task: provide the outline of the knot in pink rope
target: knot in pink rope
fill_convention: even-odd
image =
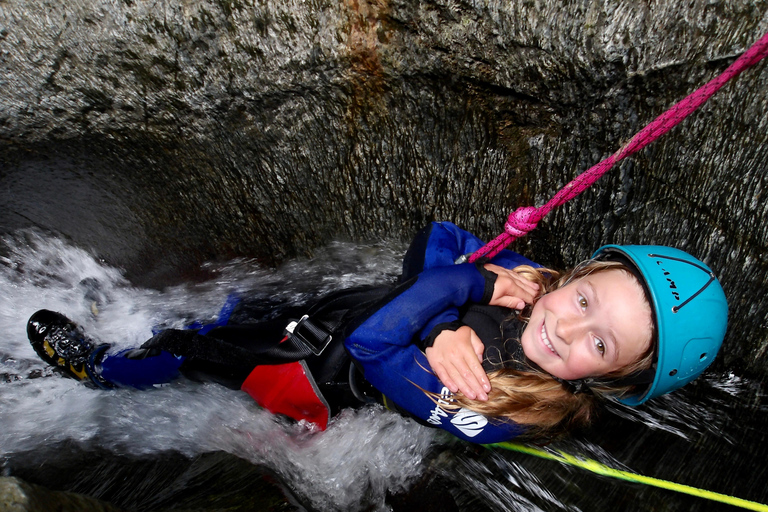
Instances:
[[[525,207],[520,207],[510,214],[505,225],[505,231],[515,239],[524,236],[531,231],[536,228],[537,224],[540,219],[536,216],[538,209],[534,207],[529,206]]]

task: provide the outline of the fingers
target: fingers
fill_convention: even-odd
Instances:
[[[490,391],[490,385],[484,370],[476,357],[473,357],[471,362],[464,360],[455,361],[444,367],[447,380],[454,386],[454,390],[442,378],[446,386],[454,392],[460,392],[469,398],[484,401],[488,399],[487,391]]]
[[[474,365],[473,374],[482,388],[486,395],[482,400],[487,400],[487,395],[491,390],[491,385],[486,372],[482,365],[485,349],[484,345],[477,334],[471,329],[471,342],[477,357],[477,364]]]
[[[446,387],[453,393],[459,392],[459,388],[449,375],[445,367],[441,363],[435,362],[430,362],[431,367],[437,377],[443,384]],[[432,347],[426,349],[426,353],[429,361],[429,354],[433,351]]]
[[[523,309],[526,304],[531,304],[539,292],[539,285],[523,277],[517,272],[492,264],[485,264],[486,269],[498,275],[495,283],[493,296],[490,302],[491,305],[501,306],[513,309]]]
[[[453,392],[460,392],[469,398],[483,401],[488,399],[487,393],[491,390],[490,383],[481,363],[484,350],[482,342],[472,329],[467,326],[463,326],[456,331],[445,331],[437,337],[434,344],[426,350],[427,359],[436,375],[447,388]]]
[[[521,291],[531,294],[537,294],[539,289],[539,284],[527,279],[513,269],[509,269],[493,264],[487,264],[483,266],[488,270],[495,273],[501,278],[509,280],[508,284],[511,286],[515,286],[519,287]]]

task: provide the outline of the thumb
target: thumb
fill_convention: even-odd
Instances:
[[[470,335],[470,339],[472,347],[480,362],[482,363],[484,357],[484,353],[485,349],[484,345],[473,329]]]

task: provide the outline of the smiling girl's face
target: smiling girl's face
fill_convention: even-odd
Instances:
[[[589,275],[541,297],[532,309],[529,321],[521,337],[521,343],[526,356],[544,370],[556,377],[567,380],[601,376],[637,361],[647,350],[651,341],[652,331],[651,311],[640,284],[632,275],[622,270],[614,269]]]

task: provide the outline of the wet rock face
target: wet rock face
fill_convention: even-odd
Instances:
[[[45,510],[77,511],[86,512],[120,512],[120,509],[114,507],[107,503],[78,494],[66,492],[52,491],[40,486],[28,483],[13,477],[0,477],[0,504],[6,512],[29,512]]]
[[[306,253],[330,239],[407,238],[431,219],[449,219],[489,239],[501,230],[506,214],[519,205],[541,205],[574,176],[612,153],[665,109],[722,71],[768,29],[766,2],[663,2],[641,7],[635,2],[582,2],[432,1],[293,1],[75,2],[8,0],[0,3],[0,165],[3,231],[31,225],[59,231],[127,268],[131,277],[146,284],[181,274],[206,259],[252,256],[271,264]],[[698,255],[719,272],[731,304],[731,332],[722,364],[763,373],[768,357],[766,232],[764,191],[768,185],[768,65],[762,63],[729,84],[696,113],[654,145],[616,167],[590,191],[548,216],[534,233],[513,247],[544,263],[563,267],[588,256],[597,246],[607,242],[671,244]]]

